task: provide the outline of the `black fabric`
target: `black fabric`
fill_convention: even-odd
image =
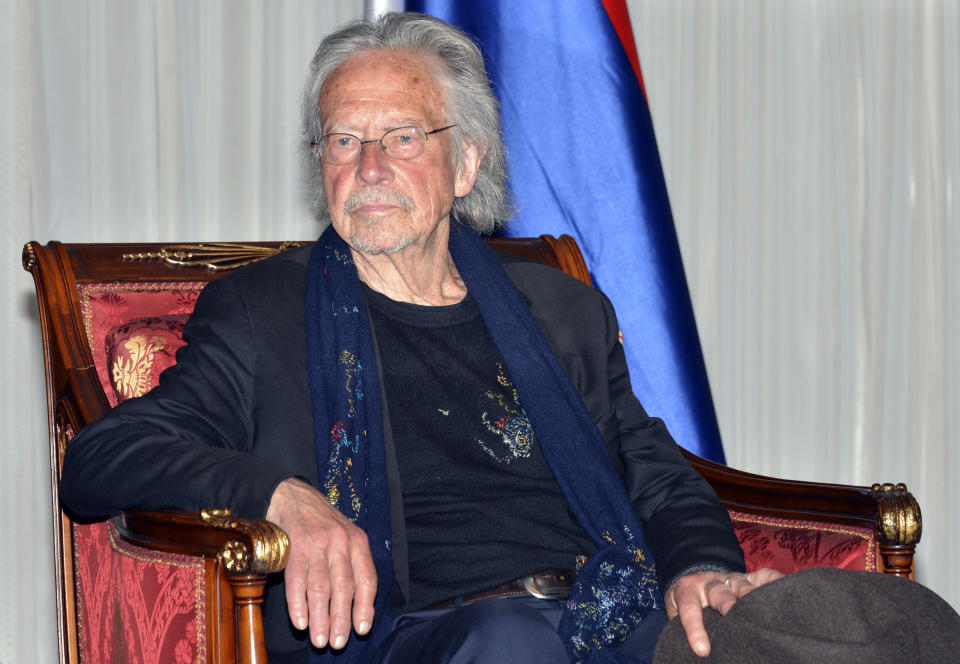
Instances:
[[[126,401],[78,434],[66,448],[60,497],[71,513],[91,518],[134,507],[149,509],[228,507],[240,516],[263,517],[276,484],[296,475],[318,485],[306,370],[303,307],[308,245],[243,268],[207,285],[183,334],[188,345],[178,351],[178,363],[162,375],[159,387],[143,397]],[[525,299],[556,356],[577,389],[623,473],[625,484],[655,557],[661,584],[691,565],[710,561],[741,571],[744,561],[727,515],[711,488],[686,462],[661,421],[648,416],[632,394],[613,309],[603,295],[560,271],[510,255],[501,255],[501,262]],[[269,583],[263,608],[268,648],[276,653],[305,648],[307,633],[294,631],[288,619],[281,574]],[[407,593],[407,559],[399,481],[395,465],[391,471],[392,437],[385,431],[391,496],[391,526],[397,602],[401,606]]]
[[[562,664],[570,661],[557,628],[564,611],[563,603],[538,600],[531,597],[488,600],[462,607],[421,611],[399,617],[395,622],[395,629],[375,653],[373,664],[407,664],[418,663],[443,664],[489,663],[504,664]]]
[[[534,572],[554,568],[573,569],[578,555],[590,555],[595,547],[567,509],[566,502],[544,458],[498,352],[471,297],[452,306],[434,307],[395,302],[365,287],[380,353],[382,371],[400,473],[410,573],[409,611],[431,606],[442,600],[478,592]]]
[[[960,661],[960,616],[943,600],[920,584],[884,574],[839,570],[831,568],[816,568],[797,572],[755,590],[739,600],[724,618],[711,609],[704,614],[712,651],[708,658],[698,658],[689,647],[679,619],[670,620],[658,642],[653,664],[805,664],[809,663],[934,664]]]

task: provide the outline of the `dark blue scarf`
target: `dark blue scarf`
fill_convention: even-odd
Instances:
[[[453,221],[449,246],[457,268],[503,358],[546,459],[573,514],[599,549],[582,564],[558,630],[573,661],[614,661],[619,658],[612,648],[624,641],[644,619],[662,620],[663,601],[657,585],[652,556],[643,543],[642,529],[608,455],[607,448],[581,398],[558,362],[521,296],[481,236]],[[390,545],[390,510],[384,448],[379,378],[368,316],[357,271],[347,246],[331,227],[325,231],[310,254],[306,292],[307,357],[317,459],[322,490],[336,507],[367,533],[378,576],[375,623],[368,638],[351,637],[345,653],[311,651],[311,663],[332,660],[366,662],[393,627],[389,599],[394,576]],[[650,654],[655,644],[657,630],[651,630]]]

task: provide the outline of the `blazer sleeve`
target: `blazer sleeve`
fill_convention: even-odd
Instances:
[[[645,540],[653,551],[657,566],[658,580],[664,590],[678,575],[691,568],[718,567],[736,571],[744,571],[743,554],[732,528],[729,516],[713,489],[686,461],[662,420],[649,416],[633,394],[625,357],[619,338],[619,328],[613,308],[608,299],[600,293],[603,302],[610,401],[615,414],[616,432],[603,431],[610,426],[598,423],[606,439],[615,441],[620,469],[632,506],[645,527]]]
[[[177,352],[177,363],[161,375],[159,385],[145,396],[125,401],[85,428],[66,447],[60,489],[63,503],[73,514],[86,517],[102,516],[129,508],[159,509],[172,508],[195,510],[214,507],[229,507],[237,516],[264,516],[276,484],[296,473],[261,456],[250,454],[254,430],[255,386],[260,350],[244,297],[233,281],[226,278],[211,282],[202,293],[183,334],[187,344]]]

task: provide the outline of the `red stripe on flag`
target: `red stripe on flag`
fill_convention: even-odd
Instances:
[[[602,4],[608,15],[634,71],[645,98],[646,96],[645,88],[641,71],[628,9],[626,5],[626,0],[602,0]]]

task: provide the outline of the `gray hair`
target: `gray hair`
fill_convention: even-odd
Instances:
[[[385,13],[373,22],[355,21],[327,36],[319,46],[312,60],[302,102],[303,149],[307,159],[308,185],[314,214],[320,221],[329,222],[330,214],[322,182],[322,162],[312,155],[311,144],[320,143],[323,122],[318,110],[319,97],[327,77],[350,57],[365,51],[382,49],[411,51],[430,55],[439,63],[438,80],[444,90],[449,123],[458,125],[451,130],[457,159],[457,168],[461,168],[464,139],[469,139],[487,150],[479,168],[475,186],[469,194],[454,201],[453,216],[482,233],[491,233],[511,215],[513,210],[506,184],[506,157],[500,127],[499,105],[491,89],[480,51],[469,37],[454,27],[436,18],[416,13]]]

